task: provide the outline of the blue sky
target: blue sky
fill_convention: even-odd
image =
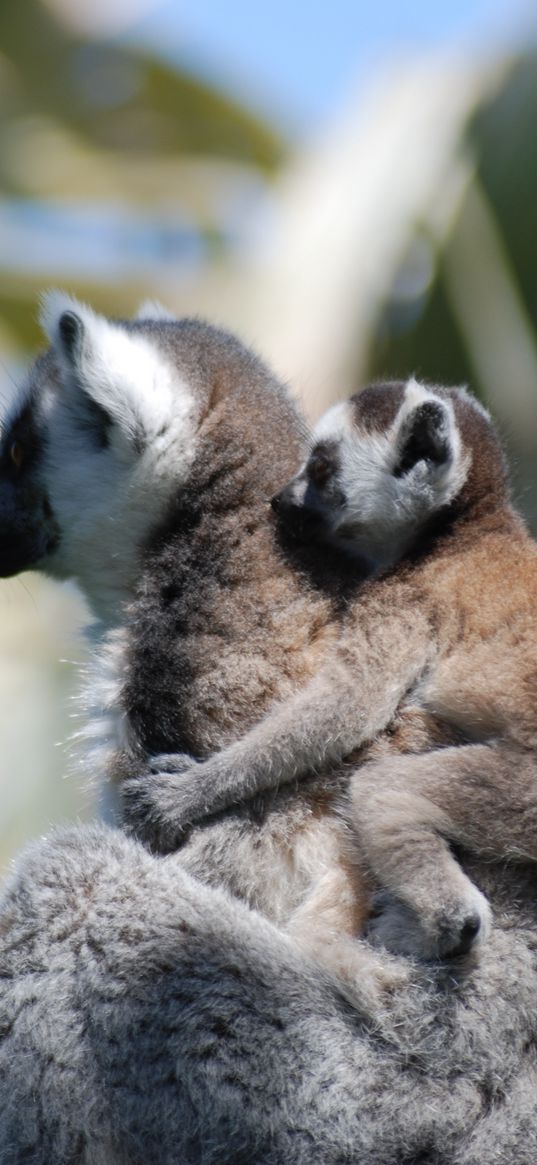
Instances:
[[[296,130],[312,128],[333,111],[349,89],[357,85],[375,64],[396,51],[469,44],[479,51],[490,45],[501,47],[527,39],[528,30],[535,32],[537,22],[533,0],[365,0],[308,0],[256,0],[167,0],[154,8],[138,30],[138,35],[155,43],[166,54],[191,64],[197,70],[223,83],[227,89],[247,99]]]

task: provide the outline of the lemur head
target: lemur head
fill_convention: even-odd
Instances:
[[[259,384],[263,388],[270,379],[260,362],[229,335],[193,319],[179,321],[150,304],[135,321],[110,321],[64,294],[53,292],[45,297],[41,319],[51,347],[36,360],[26,383],[3,422],[0,446],[0,577],[7,577],[33,567],[58,578],[77,578],[97,614],[109,621],[121,603],[129,598],[138,575],[140,550],[163,519],[168,503],[180,493],[200,448],[200,429],[212,408],[222,408],[237,386],[247,400],[240,416],[247,410]],[[293,446],[282,463],[281,478],[291,471]],[[276,427],[278,402],[276,393],[269,423]],[[265,495],[275,488],[277,473],[265,488]],[[280,413],[285,420],[285,402],[279,404]]]
[[[492,425],[484,409],[462,389],[435,389],[411,381],[372,385],[345,402],[333,406],[320,420],[314,430],[310,455],[290,483],[273,499],[273,505],[286,525],[308,538],[327,540],[370,562],[374,570],[390,565],[407,553],[435,516],[457,502],[467,504],[467,486],[472,476],[472,500],[487,492],[487,474],[506,483],[503,459]],[[487,470],[481,472],[479,485],[475,479],[479,445],[487,446]]]

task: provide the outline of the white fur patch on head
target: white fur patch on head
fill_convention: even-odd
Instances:
[[[410,377],[405,386],[404,399],[404,404],[403,408],[411,409],[422,403],[426,400],[435,398],[435,394],[427,387],[419,383],[414,377]]]
[[[353,425],[351,407],[348,401],[343,401],[337,403],[327,410],[319,419],[313,431],[313,443],[316,444],[322,441],[338,441],[346,436],[351,436]]]

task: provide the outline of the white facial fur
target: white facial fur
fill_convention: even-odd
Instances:
[[[61,372],[62,386],[47,386],[41,396],[42,419],[48,436],[42,470],[49,499],[62,534],[58,550],[41,567],[57,577],[77,577],[98,616],[112,622],[119,604],[128,599],[136,573],[139,547],[160,517],[171,494],[187,476],[195,454],[198,408],[193,392],[147,336],[130,333],[62,293],[50,293],[45,300],[41,319],[54,349]],[[107,432],[108,447],[98,448],[80,419],[85,403],[84,394],[103,408],[111,419]],[[61,340],[60,320],[64,312],[72,312],[82,323],[82,340],[72,354]]]
[[[320,420],[314,431],[314,442],[332,442],[337,445],[339,465],[338,481],[345,502],[332,512],[332,534],[337,538],[354,544],[354,549],[381,567],[396,561],[406,552],[430,517],[454,498],[462,488],[469,468],[469,456],[463,452],[453,409],[449,401],[411,379],[406,385],[403,403],[392,425],[384,432],[371,432],[357,429],[351,403],[345,402],[334,406]],[[449,456],[440,463],[424,459],[418,460],[412,468],[398,476],[395,472],[406,426],[414,409],[427,400],[440,401],[445,412],[448,429]]]

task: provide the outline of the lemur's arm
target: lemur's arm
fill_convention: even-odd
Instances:
[[[435,651],[430,623],[413,603],[402,609],[395,598],[388,610],[373,588],[370,600],[360,603],[359,624],[346,629],[328,661],[303,690],[279,706],[242,738],[210,759],[194,766],[183,756],[168,755],[155,758],[150,773],[125,781],[123,788],[125,824],[159,850],[168,851],[177,847],[189,825],[269,790],[339,762],[386,727],[405,693],[410,689]]]

